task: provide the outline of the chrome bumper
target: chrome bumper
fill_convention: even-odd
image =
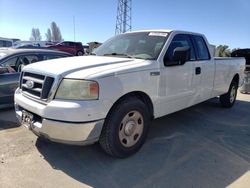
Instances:
[[[68,122],[52,120],[47,119],[41,117],[36,120],[36,118],[28,128],[35,134],[40,137],[42,137],[52,141],[66,144],[79,145],[85,145],[92,144],[98,141],[100,136],[104,120],[100,120],[91,122],[75,123],[77,122]],[[22,109],[21,111],[17,105],[15,106],[16,110],[16,116],[21,123],[22,119]]]

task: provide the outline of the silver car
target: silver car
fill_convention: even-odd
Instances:
[[[2,108],[9,107],[13,106],[14,102],[14,93],[18,85],[20,73],[23,67],[28,64],[33,63],[40,61],[52,59],[56,58],[60,58],[72,56],[72,55],[67,53],[58,51],[43,49],[24,49],[0,48],[0,109]]]

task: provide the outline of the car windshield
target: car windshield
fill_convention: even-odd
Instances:
[[[148,59],[153,60],[157,59],[160,53],[167,38],[168,34],[167,32],[137,32],[135,33],[129,33],[118,35],[105,42],[92,53],[93,55],[102,56],[110,56],[125,57],[129,58]]]

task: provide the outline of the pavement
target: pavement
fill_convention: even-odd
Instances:
[[[180,188],[178,187],[193,188],[199,187],[206,188],[222,188],[220,187],[241,188],[250,188],[250,95],[244,94],[239,94],[236,102],[233,108],[227,109],[221,107],[217,99],[212,99],[203,103],[153,121],[149,133],[147,140],[141,150],[131,157],[124,159],[115,159],[105,154],[97,144],[89,146],[71,146],[44,141],[38,138],[24,127],[20,127],[15,117],[14,109],[0,110],[0,188],[31,187],[47,187],[51,188],[60,187],[113,187],[117,188],[138,187],[170,187]]]

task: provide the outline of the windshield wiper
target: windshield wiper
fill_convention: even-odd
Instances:
[[[132,58],[132,56],[127,55],[129,54],[115,53],[109,53],[102,55],[105,56],[124,56],[128,58]]]

